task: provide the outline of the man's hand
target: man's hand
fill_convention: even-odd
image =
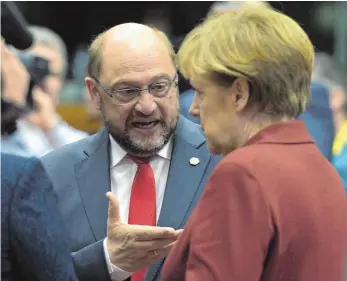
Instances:
[[[122,222],[120,218],[119,209],[119,204],[115,196],[110,191],[106,195],[109,200],[109,206],[107,228],[107,247],[111,262],[111,263],[125,271],[132,272],[146,268],[167,255],[182,231],[167,227],[144,226],[138,225],[129,225]]]
[[[1,41],[1,68],[3,83],[4,87],[2,92],[2,96],[4,99],[17,105],[17,106],[24,107],[26,103],[26,97],[30,80],[30,76],[28,72],[25,67],[20,60],[20,59],[10,52],[2,39]]]
[[[52,98],[39,87],[35,87],[33,90],[33,98],[35,105],[35,111],[31,113],[28,117],[29,121],[42,129],[46,132],[48,132],[54,128],[58,123],[60,119],[58,114],[57,114],[55,106]]]

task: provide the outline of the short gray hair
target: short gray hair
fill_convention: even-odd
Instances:
[[[39,26],[29,26],[29,30],[32,34],[34,38],[35,44],[44,45],[55,48],[57,50],[61,57],[63,61],[63,72],[62,74],[65,79],[68,65],[68,59],[67,48],[62,38],[56,33],[50,29],[45,27]]]

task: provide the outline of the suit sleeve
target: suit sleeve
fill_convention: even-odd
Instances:
[[[44,281],[64,281],[77,280],[73,269],[73,265],[69,250],[65,236],[63,224],[59,214],[55,194],[54,196],[52,185],[40,161],[36,159],[28,159],[24,169],[15,188],[10,209],[10,215],[11,241],[16,258],[20,264],[33,274],[35,280]]]
[[[105,254],[105,249],[104,244],[105,240],[103,239],[88,246],[78,251],[72,253],[76,273],[80,281],[130,281],[130,277],[131,273],[125,272],[115,267],[111,270],[109,269]],[[109,265],[112,267],[112,264]]]
[[[103,240],[100,240],[77,251],[76,252],[72,252],[72,256],[75,268],[76,273],[80,281],[111,281],[111,279],[107,266],[105,258],[103,244]]]
[[[222,164],[216,170],[210,179],[206,187],[205,192],[197,208],[192,227],[187,265],[185,276],[185,281],[198,281],[202,280],[217,281],[241,281],[260,280],[264,263],[266,258],[268,247],[273,235],[273,227],[270,212],[265,198],[255,177],[243,168],[233,164]]]

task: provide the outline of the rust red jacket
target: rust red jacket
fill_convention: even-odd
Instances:
[[[343,185],[336,171],[318,150],[308,133],[302,121],[289,121],[273,125],[263,130],[250,140],[247,145],[227,155],[216,168],[207,184],[203,195],[177,244],[170,253],[165,262],[162,274],[162,281],[336,281],[342,280],[347,241],[347,201]]]

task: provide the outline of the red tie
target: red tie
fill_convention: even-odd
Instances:
[[[131,192],[128,223],[130,224],[145,225],[156,226],[156,197],[155,180],[153,171],[149,163],[149,159],[143,158],[137,158],[129,156],[138,166],[137,172],[134,179]],[[146,269],[142,269],[144,270],[139,270],[134,273],[131,278],[132,281],[142,281],[145,279]]]

